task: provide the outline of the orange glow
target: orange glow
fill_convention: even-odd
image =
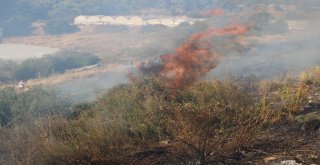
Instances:
[[[206,15],[217,16],[224,14],[224,10],[222,9],[213,9],[208,11],[207,10]]]
[[[218,65],[219,57],[216,53],[210,51],[211,45],[210,41],[208,39],[212,36],[238,35],[245,34],[249,29],[248,27],[242,26],[235,26],[219,29],[210,29],[205,32],[195,34],[190,37],[189,40],[176,49],[174,53],[168,54],[161,56],[163,66],[160,74],[165,81],[167,88],[177,89],[182,88],[189,85],[193,83],[203,76]]]

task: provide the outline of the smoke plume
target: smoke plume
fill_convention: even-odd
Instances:
[[[177,48],[173,53],[169,54],[162,55],[159,63],[143,64],[138,68],[144,72],[149,71],[156,72],[164,80],[165,84],[168,88],[175,89],[180,89],[189,85],[193,83],[199,79],[204,76],[218,65],[220,55],[210,49],[212,49],[212,43],[210,42],[210,38],[215,36],[219,36],[240,35],[245,34],[250,28],[243,26],[234,26],[232,27],[227,27],[219,29],[213,28],[201,33],[193,34],[187,41]]]

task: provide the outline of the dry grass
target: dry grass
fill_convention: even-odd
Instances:
[[[277,79],[275,80],[263,81],[259,84],[258,91],[261,98],[262,104],[265,107],[262,109],[268,109],[274,111],[273,115],[278,115],[277,119],[281,120],[281,116],[285,115],[290,118],[293,118],[293,114],[295,114],[303,110],[303,106],[307,105],[308,101],[308,86],[303,82],[295,81],[289,77],[290,78],[285,78],[281,80]]]
[[[171,130],[172,136],[176,142],[175,151],[175,156],[185,164],[193,163],[206,164],[214,164],[220,161],[224,161],[222,157],[231,153],[234,153],[242,147],[251,144],[260,132],[264,117],[260,109],[259,104],[255,104],[250,96],[241,92],[237,86],[227,82],[213,82],[211,83],[202,83],[194,85],[191,89],[186,91],[186,94],[182,94],[179,99],[179,104],[173,109],[168,109],[168,113],[172,114],[168,118],[168,126]]]
[[[320,84],[320,67],[315,67],[310,70],[303,72],[300,77],[301,81],[308,85],[316,84]]]
[[[105,73],[113,71],[118,67],[122,66],[121,65],[115,64],[111,65],[110,65],[103,67],[94,68],[89,70],[79,71],[69,71],[61,75],[57,75],[51,76],[47,78],[42,78],[38,79],[28,80],[27,83],[29,86],[40,85],[56,85],[75,79],[81,79]]]
[[[304,138],[304,133],[299,131],[301,124],[295,118],[295,112],[305,105],[305,100],[307,88],[304,83],[290,84],[280,81],[265,81],[254,85],[250,91],[230,81],[199,82],[181,91],[177,91],[173,94],[167,90],[161,80],[156,78],[139,79],[129,84],[114,88],[96,100],[93,107],[89,106],[74,117],[68,118],[60,116],[52,116],[30,119],[26,125],[14,125],[8,128],[1,128],[0,152],[1,164],[216,164],[220,163],[229,164],[250,161],[282,151],[295,149],[304,144],[304,140],[298,142],[294,140]],[[319,118],[314,117],[303,122],[311,128],[313,120]],[[259,156],[249,156],[248,152],[253,152]]]
[[[159,44],[162,45],[162,49],[170,48],[175,44],[176,38],[180,38],[184,33],[188,33],[188,31],[182,32],[181,29],[178,37],[175,32],[171,32],[171,29],[163,29],[162,31],[155,33],[145,33],[134,31],[129,30],[124,32],[108,32],[104,31],[103,33],[84,33],[80,32],[76,33],[54,36],[49,35],[43,36],[19,37],[15,37],[4,40],[5,43],[14,43],[35,45],[44,46],[55,48],[68,49],[75,49],[80,51],[89,52],[95,54],[104,59],[108,61],[111,59],[119,59],[119,56],[124,57],[129,57],[136,56],[140,57],[143,55],[138,52],[133,51],[137,51],[151,48],[152,50],[155,46],[156,51],[158,51]],[[172,41],[167,38],[172,36]],[[150,55],[152,53],[148,52],[146,54]]]
[[[30,164],[34,162],[42,164],[105,164],[111,163],[119,164],[131,162],[138,164],[173,164],[194,163],[207,164],[219,160],[220,156],[234,152],[253,141],[259,132],[263,116],[261,116],[259,106],[252,102],[251,97],[247,97],[231,83],[214,82],[200,83],[174,96],[170,95],[166,90],[164,85],[157,79],[141,81],[114,89],[98,100],[94,108],[74,119],[68,120],[62,117],[40,118],[30,122],[30,129],[23,129],[27,132],[26,136],[12,135],[17,137],[15,146],[4,144],[8,147],[23,151],[33,146],[37,149],[29,155],[22,155],[21,159],[12,160],[7,157],[9,164],[20,163]],[[22,127],[16,132],[21,134]],[[27,145],[17,145],[24,142]],[[19,155],[18,151],[13,155]]]

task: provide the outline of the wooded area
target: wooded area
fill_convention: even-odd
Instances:
[[[78,30],[72,23],[75,16],[80,15],[132,15],[143,14],[143,11],[154,12],[157,14],[161,13],[162,14],[173,15],[182,13],[191,15],[207,9],[218,8],[222,8],[226,10],[235,10],[240,5],[247,5],[256,4],[257,0],[244,1],[240,0],[235,1],[229,0],[222,1],[216,0],[200,0],[196,1],[192,0],[158,0],[154,1],[146,0],[124,0],[120,1],[114,0],[66,0],[62,1],[56,0],[0,0],[0,37],[2,32],[2,36],[21,36],[30,35],[32,31],[31,23],[37,20],[41,20],[45,22],[45,31],[49,34],[57,34],[74,32]],[[281,3],[289,3],[293,0],[282,0]],[[258,1],[259,3],[268,4],[273,2],[271,1],[266,1],[262,2]],[[313,1],[308,1],[308,3],[318,3]],[[277,4],[281,4],[278,0]]]

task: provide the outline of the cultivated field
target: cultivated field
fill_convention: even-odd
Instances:
[[[20,61],[25,60],[29,58],[37,58],[41,57],[46,54],[51,54],[58,51],[60,49],[56,48],[50,48],[45,46],[35,45],[29,45],[29,43],[14,44],[6,43],[4,44],[0,44],[0,60],[7,60]]]

